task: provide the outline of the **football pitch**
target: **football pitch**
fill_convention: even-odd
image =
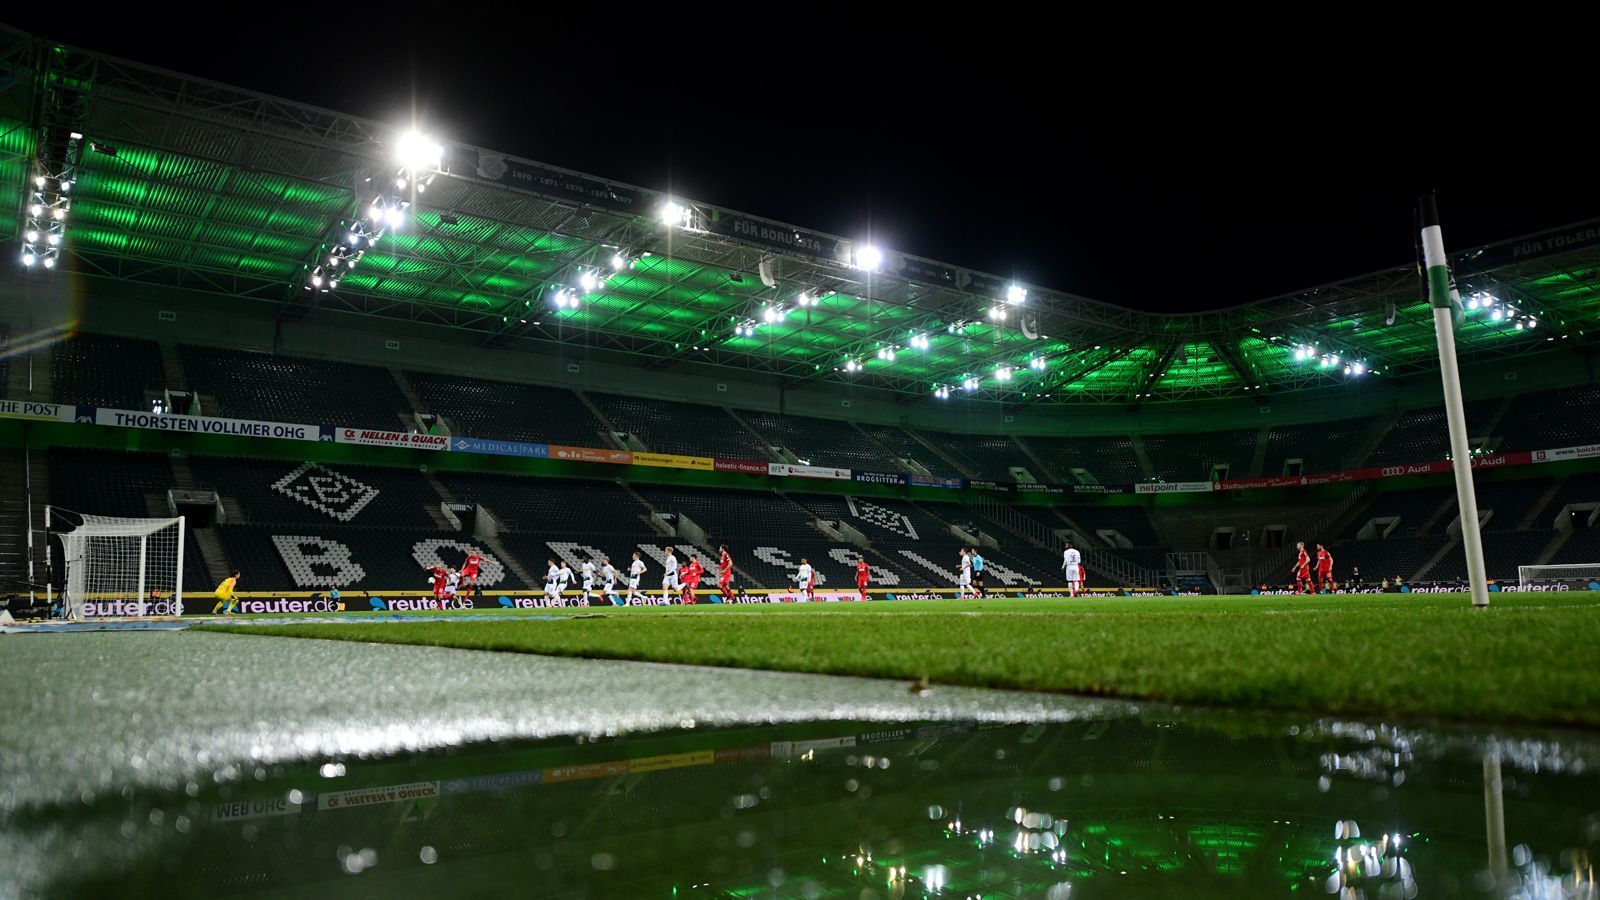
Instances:
[[[428,616],[309,622],[232,622],[203,628],[281,636],[877,677],[938,684],[1032,690],[1192,704],[1353,714],[1378,714],[1489,722],[1600,726],[1600,595],[1496,594],[1489,610],[1473,610],[1462,594],[1265,597],[1030,599],[539,610],[524,617]]]

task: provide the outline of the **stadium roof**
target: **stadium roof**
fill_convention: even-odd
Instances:
[[[1224,310],[1177,314],[1144,313],[1029,284],[1019,304],[1009,281],[992,275],[885,249],[877,270],[862,267],[866,244],[447,141],[436,164],[401,169],[394,153],[406,130],[59,45],[10,30],[0,32],[5,69],[24,75],[0,85],[0,194],[17,198],[14,216],[0,217],[0,233],[20,248],[29,229],[33,181],[40,173],[72,181],[57,272],[34,266],[30,278],[74,276],[270,303],[284,320],[303,320],[325,310],[434,324],[476,334],[484,344],[537,351],[553,342],[624,353],[646,366],[711,365],[764,374],[790,383],[833,382],[866,385],[929,400],[937,388],[1009,404],[1119,403],[1238,397],[1332,387],[1351,379],[1401,377],[1438,368],[1432,321],[1410,265]],[[1582,326],[1600,309],[1600,224],[1590,223],[1458,254],[1455,265],[1463,297],[1493,297],[1499,314],[1470,310],[1457,337],[1462,360],[1483,360],[1567,348],[1594,340]],[[328,262],[355,229],[366,234],[359,264],[332,279]],[[373,201],[409,204],[398,226],[367,218]],[[663,223],[662,208],[679,203],[674,225]]]

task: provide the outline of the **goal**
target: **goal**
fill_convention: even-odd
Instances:
[[[1532,585],[1543,584],[1562,584],[1572,587],[1586,588],[1590,582],[1600,583],[1600,564],[1566,564],[1562,565],[1537,565],[1519,566],[1518,573],[1519,589],[1526,590]]]
[[[89,617],[162,615],[182,615],[185,518],[127,518],[83,514],[56,507],[46,507],[46,531],[54,530],[62,545],[61,611],[64,616],[77,620]]]

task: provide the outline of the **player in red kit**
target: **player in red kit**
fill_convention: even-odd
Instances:
[[[1335,586],[1332,577],[1333,556],[1319,542],[1317,546],[1316,561],[1316,586],[1319,591],[1332,591]]]
[[[683,571],[682,602],[687,605],[692,605],[696,603],[695,593],[705,570],[697,558],[691,555],[689,561],[685,566]]]
[[[476,590],[476,582],[483,558],[476,549],[469,549],[465,560],[460,570],[460,581],[466,588],[466,594],[482,593]]]
[[[870,570],[867,562],[864,557],[860,557],[856,566],[856,581],[858,589],[858,600],[864,602],[868,600],[867,588],[870,577]]]
[[[1311,585],[1310,564],[1310,558],[1303,542],[1297,542],[1298,556],[1292,571],[1295,577],[1297,594],[1305,593]]]
[[[446,597],[447,575],[446,567],[442,565],[436,565],[428,569],[432,586],[433,595],[438,609],[443,610]]]
[[[728,551],[726,545],[719,545],[720,554],[718,566],[718,579],[717,584],[719,592],[724,602],[734,602],[735,596],[732,587],[732,573],[733,567],[731,556]]]

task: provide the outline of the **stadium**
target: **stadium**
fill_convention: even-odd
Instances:
[[[467,895],[724,897],[1415,896],[1598,897],[1592,861],[1600,845],[1600,397],[1591,327],[1600,308],[1600,218],[1521,235],[1210,312],[1147,312],[647,188],[0,29],[0,195],[13,198],[0,291],[0,664],[10,695],[0,734],[0,896]]]

